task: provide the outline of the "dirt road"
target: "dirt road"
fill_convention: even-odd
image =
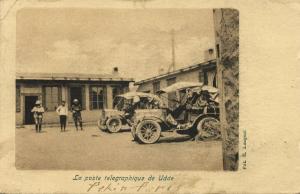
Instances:
[[[17,169],[54,169],[85,170],[222,170],[222,162],[221,141],[201,142],[187,141],[186,137],[180,136],[173,133],[166,133],[158,143],[149,145],[142,145],[132,141],[131,133],[127,131],[110,135],[101,131],[95,126],[89,126],[83,131],[77,131],[73,128],[69,128],[66,132],[61,133],[59,128],[45,128],[42,133],[35,133],[32,127],[16,129],[16,165]]]

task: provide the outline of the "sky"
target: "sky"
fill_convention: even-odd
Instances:
[[[95,73],[104,74],[112,72],[113,67],[118,67],[119,71],[122,76],[135,78],[137,81],[143,79],[157,75],[160,69],[167,70],[172,62],[171,47],[171,31],[174,30],[175,50],[175,65],[176,69],[199,63],[204,61],[204,52],[210,48],[214,48],[214,38],[213,15],[212,10],[205,9],[105,9],[47,8],[49,9],[23,9],[17,12],[17,55],[17,72],[89,73]]]

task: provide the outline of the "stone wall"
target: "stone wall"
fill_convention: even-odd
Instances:
[[[230,9],[215,9],[214,12],[215,32],[216,38],[217,64],[219,88],[222,94],[220,107],[221,109],[221,127],[223,138],[223,162],[224,170],[238,170],[239,142],[239,14],[238,10]]]

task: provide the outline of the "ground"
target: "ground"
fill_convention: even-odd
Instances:
[[[129,131],[125,131],[115,134],[111,134],[100,131],[96,126],[88,126],[82,131],[76,131],[73,127],[69,126],[66,132],[61,132],[57,127],[48,127],[43,129],[42,133],[36,133],[33,126],[28,126],[25,128],[20,128],[16,129],[16,169],[54,169],[85,170],[222,170],[222,146],[220,141],[197,142],[188,140],[187,137],[172,133],[165,133],[158,143],[149,145],[142,145],[133,141]]]

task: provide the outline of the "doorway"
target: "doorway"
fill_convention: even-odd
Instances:
[[[34,106],[36,101],[38,100],[38,96],[25,96],[25,124],[34,124],[34,122],[33,113],[31,111]]]
[[[74,99],[77,99],[83,108],[83,91],[82,87],[78,86],[80,87],[70,87],[70,101],[69,105],[71,105],[72,104]]]

